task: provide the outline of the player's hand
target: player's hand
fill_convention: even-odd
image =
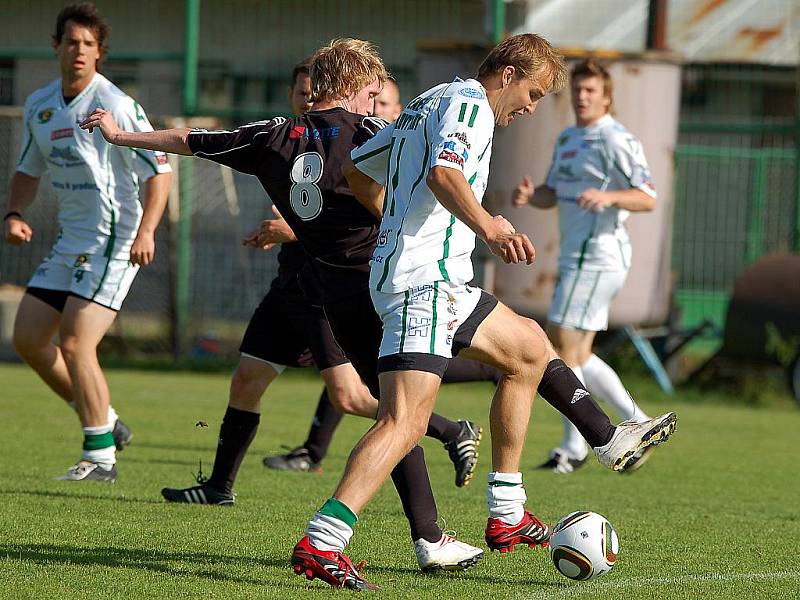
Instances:
[[[275,205],[271,207],[276,219],[264,220],[261,225],[258,241],[261,246],[270,245],[270,247],[278,243],[284,243],[296,241],[297,239],[292,229],[284,219]]]
[[[297,364],[301,367],[310,367],[316,365],[312,354],[309,349],[305,349],[297,359]]]
[[[8,243],[15,246],[30,242],[32,237],[33,231],[31,227],[21,218],[16,216],[10,216],[5,222],[5,238]]]
[[[495,228],[493,232],[488,236],[486,242],[492,253],[498,256],[506,263],[515,263],[525,262],[528,264],[532,264],[535,258],[535,248],[526,234],[516,233],[513,227],[508,221],[501,217],[498,219],[496,216],[493,221]]]
[[[140,230],[131,248],[130,255],[130,262],[137,265],[146,266],[153,262],[155,255],[155,246],[154,233]]]
[[[110,112],[100,108],[96,108],[94,112],[89,115],[80,125],[81,129],[88,130],[91,134],[95,127],[99,128],[104,138],[110,143],[114,143],[121,130],[114,120]]]
[[[601,212],[607,207],[612,206],[612,202],[609,194],[601,191],[595,188],[588,188],[580,194],[576,200],[578,205],[582,208],[596,212]]]
[[[518,207],[529,203],[534,193],[535,188],[530,177],[526,176],[520,184],[519,183],[512,193],[512,204]]]

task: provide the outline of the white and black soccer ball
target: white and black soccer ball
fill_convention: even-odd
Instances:
[[[616,562],[619,549],[619,540],[616,532],[610,522],[601,515],[588,511],[576,511],[564,517],[555,525],[550,540],[550,554],[556,570],[568,578],[580,581],[592,580],[610,571]]]

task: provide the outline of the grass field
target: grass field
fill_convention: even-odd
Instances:
[[[334,594],[326,585],[294,576],[288,562],[290,550],[302,533],[306,520],[332,491],[351,447],[367,424],[356,418],[344,419],[321,475],[271,472],[261,466],[261,456],[302,441],[321,386],[311,375],[289,373],[268,392],[260,431],[240,472],[235,508],[164,504],[158,492],[162,486],[189,486],[200,459],[208,472],[227,395],[227,375],[111,370],[109,379],[116,408],[135,432],[134,443],[119,456],[117,484],[53,482],[78,456],[81,440],[76,418],[25,367],[0,364],[0,396],[3,460],[0,466],[0,598],[318,598]],[[355,560],[367,559],[366,576],[384,588],[380,595],[389,598],[673,599],[800,598],[798,439],[800,412],[787,398],[753,409],[719,395],[708,395],[701,404],[697,391],[667,400],[642,376],[625,378],[645,409],[654,414],[673,407],[680,415],[676,434],[638,474],[621,477],[593,464],[571,477],[532,470],[559,439],[561,425],[554,411],[541,400],[536,405],[524,461],[528,507],[551,522],[576,509],[591,509],[608,517],[620,533],[621,550],[616,569],[595,583],[575,583],[557,574],[545,552],[522,548],[510,555],[488,554],[478,566],[464,573],[424,576],[417,571],[405,523],[392,487],[387,485],[361,516],[350,551]],[[452,467],[439,443],[424,442],[442,520],[463,539],[482,546],[489,439],[485,433],[483,457],[473,484],[461,490],[452,485]],[[489,384],[445,386],[437,408],[444,414],[486,423]],[[195,427],[198,420],[208,421],[209,428]]]

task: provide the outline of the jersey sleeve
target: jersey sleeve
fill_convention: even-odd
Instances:
[[[476,101],[472,95],[463,97],[459,94],[447,98],[440,106],[441,115],[430,133],[431,156],[430,167],[442,166],[459,170],[467,177],[476,170],[479,157],[491,140],[494,122],[491,110],[486,103]],[[468,88],[473,94],[481,91]]]
[[[607,142],[614,169],[626,180],[631,188],[639,189],[653,198],[657,197],[656,191],[652,181],[650,171],[641,142],[634,136],[626,132],[613,135]]]
[[[140,181],[144,181],[155,175],[162,173],[168,173],[172,171],[168,161],[167,155],[163,152],[141,149],[129,149],[121,148],[125,162],[129,168],[135,172]],[[152,132],[153,128],[141,106],[131,98],[123,98],[111,112],[119,125],[124,131],[143,132]]]
[[[228,166],[242,173],[253,174],[261,162],[261,155],[260,148],[264,145],[262,141],[266,142],[267,135],[274,127],[285,121],[281,119],[274,119],[269,121],[261,121],[247,124],[231,131],[210,131],[197,129],[190,132],[187,139],[190,149],[194,155]]]
[[[16,166],[16,170],[32,177],[41,177],[46,169],[46,164],[44,158],[32,132],[31,125],[31,121],[34,115],[29,99],[26,103],[24,110],[24,118],[20,154]]]
[[[352,150],[351,158],[357,169],[381,185],[385,186],[387,182],[388,164],[391,149],[392,137],[394,130],[394,124],[387,124],[375,132],[366,142]]]

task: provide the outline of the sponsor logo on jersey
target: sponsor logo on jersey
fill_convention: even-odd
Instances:
[[[52,131],[50,137],[51,140],[56,140],[65,138],[70,137],[74,137],[74,130],[71,128],[63,128],[61,129],[57,129]]]
[[[571,151],[566,151],[564,152],[560,155],[560,159],[563,160],[574,158],[577,154],[577,150],[569,150]]]
[[[448,135],[448,138],[453,138],[457,140],[463,144],[467,149],[471,149],[471,145],[468,141],[466,133],[462,132],[458,132],[456,133],[452,133]]]
[[[77,268],[88,262],[89,259],[87,255],[83,254],[77,257],[74,263],[74,268]]]
[[[395,123],[395,131],[399,131],[415,129],[422,121],[422,114],[415,114],[404,111],[400,116]]]
[[[40,124],[46,123],[50,121],[54,113],[54,108],[47,108],[42,110],[37,114],[37,118]]]
[[[462,88],[459,92],[459,94],[469,98],[482,99],[486,97],[483,92],[478,89],[474,88]]]
[[[455,327],[458,322],[458,319],[455,319],[447,322],[447,331],[451,331],[456,328]]]
[[[54,159],[59,159],[71,162],[76,164],[82,162],[80,157],[73,151],[72,147],[67,147],[61,148],[54,146],[51,151],[49,158]]]
[[[388,242],[388,238],[392,231],[392,229],[388,229],[384,230],[381,230],[379,234],[376,246],[381,247],[385,246]]]
[[[444,149],[458,154],[466,161],[469,155],[467,150],[464,148],[460,148],[461,145],[456,143],[455,141],[447,141],[444,145]]]
[[[307,139],[330,139],[337,138],[340,133],[340,127],[335,127],[320,129],[307,128],[304,126],[295,126],[289,134],[289,139],[298,139],[302,138]]]
[[[464,161],[462,157],[455,153],[444,150],[438,156],[439,159],[445,160],[459,165],[463,167]]]
[[[560,146],[565,144],[569,139],[569,135],[565,134],[566,135],[562,135],[558,140],[558,145]]]

